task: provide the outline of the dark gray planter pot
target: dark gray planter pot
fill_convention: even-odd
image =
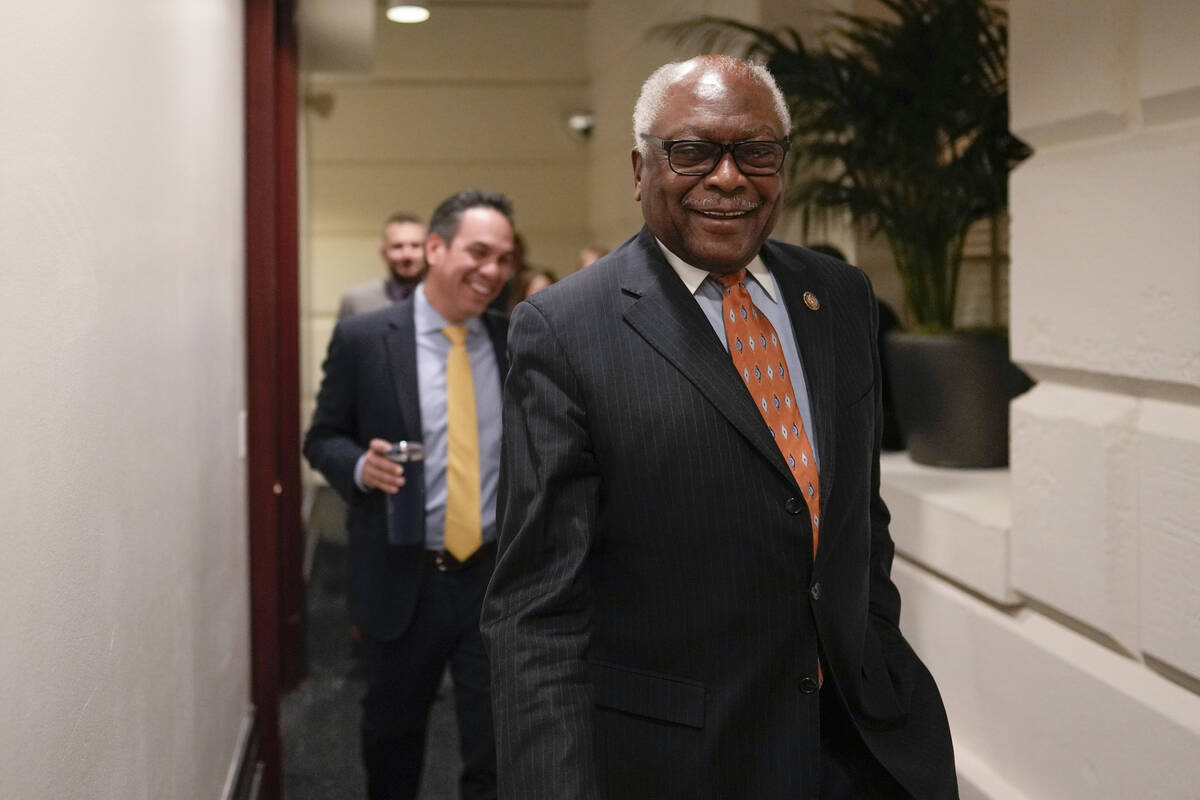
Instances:
[[[1008,336],[992,331],[927,334],[892,332],[887,339],[887,364],[896,411],[913,462],[931,466],[965,468],[1002,467],[1008,465],[1009,401],[1032,386],[1030,378],[1010,361]]]

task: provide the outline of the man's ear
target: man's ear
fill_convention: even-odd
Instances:
[[[446,244],[440,235],[436,233],[429,233],[426,237],[424,244],[424,255],[427,266],[433,266],[441,261],[446,249]]]
[[[641,197],[641,177],[644,164],[642,155],[638,149],[634,148],[631,153],[631,158],[634,174],[634,200],[640,202]]]

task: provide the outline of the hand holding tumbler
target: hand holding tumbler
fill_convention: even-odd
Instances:
[[[389,460],[402,465],[404,472],[404,483],[395,494],[387,495],[387,524],[389,545],[416,545],[424,543],[424,479],[423,470],[424,450],[421,442],[401,441],[394,444],[387,454]]]

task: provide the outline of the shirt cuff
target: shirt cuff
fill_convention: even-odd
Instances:
[[[369,452],[365,451],[357,461],[355,466],[353,478],[357,488],[364,493],[368,491],[362,481],[362,475],[366,458]]]

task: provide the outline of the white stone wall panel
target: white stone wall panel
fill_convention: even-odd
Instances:
[[[1195,57],[1200,50],[1200,5],[1193,0],[1142,0],[1139,30],[1139,89],[1143,100],[1166,99],[1173,96],[1200,95],[1200,57]],[[1193,58],[1179,57],[1190,52]]]
[[[1139,664],[1027,608],[1009,614],[973,597],[900,558],[892,573],[904,599],[902,629],[939,684],[954,736],[964,797],[1010,800],[1049,798],[1056,800],[1179,800],[1196,797],[1200,776],[1200,698]]]
[[[1140,473],[1141,561],[1141,617],[1144,652],[1196,678],[1200,678],[1200,409],[1192,405],[1145,400],[1138,430],[1138,465]]]
[[[1190,125],[1087,146],[1041,152],[1012,176],[1013,248],[1011,332],[1014,359],[1023,364],[1043,365],[1200,386],[1200,190],[1200,126]]]
[[[1136,68],[1136,5],[1122,0],[1090,0],[1084,14],[1075,0],[1012,0],[1010,4],[1010,75],[1012,128],[1021,136],[1036,145],[1084,134],[1108,133],[1125,127],[1132,120],[1136,106],[1136,93],[1132,78]]]
[[[1133,653],[1138,649],[1138,604],[1137,474],[1133,463],[1136,399],[1043,382],[1015,401],[1011,410],[1013,513],[1011,578],[1014,588],[1107,634]]]
[[[881,493],[891,512],[890,530],[898,552],[960,583],[997,603],[1012,604],[1020,601],[1009,584],[1009,532],[1011,525],[1011,508],[1008,470],[963,470],[934,468],[914,464],[906,453],[883,454],[881,461]]]

